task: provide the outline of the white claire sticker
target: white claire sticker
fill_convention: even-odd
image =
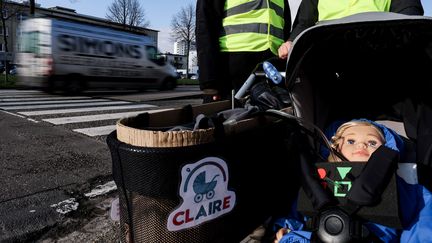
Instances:
[[[214,219],[229,212],[234,208],[236,200],[236,194],[232,191],[228,191],[228,168],[225,161],[216,157],[207,157],[195,163],[186,165],[182,168],[181,175],[181,182],[179,190],[179,194],[182,198],[182,204],[177,208],[171,212],[168,218],[167,227],[169,231],[176,231],[196,226],[200,224]]]

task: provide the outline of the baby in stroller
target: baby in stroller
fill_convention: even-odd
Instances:
[[[370,233],[363,239],[356,237],[347,240],[350,242],[375,242],[379,241],[388,242],[425,242],[430,241],[429,236],[432,232],[432,194],[424,187],[416,183],[412,179],[416,171],[406,171],[407,167],[399,167],[397,174],[397,186],[401,216],[402,229],[395,229],[372,222],[362,222]],[[399,158],[399,154],[404,153],[404,144],[402,139],[397,133],[381,124],[365,119],[358,119],[341,124],[336,131],[331,131],[331,150],[328,158],[329,162],[336,162],[345,161],[358,162],[379,163],[385,158],[391,158],[392,163],[397,163]],[[308,219],[297,212],[293,212],[289,217],[277,220],[276,225],[277,230],[274,242],[284,243],[289,242],[329,241],[334,242],[340,242],[341,238],[337,238],[338,233],[336,228],[330,229],[330,234],[336,236],[333,240],[331,238],[320,238],[320,230],[316,224],[311,226],[306,223]]]

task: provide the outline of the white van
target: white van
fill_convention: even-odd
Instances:
[[[20,27],[20,38],[19,49],[16,56],[16,62],[18,66],[18,78],[17,85],[21,86],[45,88],[50,91],[61,90],[74,93],[91,88],[119,88],[138,89],[157,88],[161,90],[175,89],[177,80],[177,73],[173,66],[158,57],[158,49],[152,45],[148,36],[140,35],[126,31],[116,30],[100,26],[53,19],[39,18],[24,20]]]

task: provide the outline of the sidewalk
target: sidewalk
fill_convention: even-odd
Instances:
[[[112,200],[114,200],[116,196],[116,193],[112,193],[114,194],[104,199],[100,202],[95,205],[93,209],[90,213],[92,217],[78,227],[75,231],[66,235],[61,235],[61,232],[53,232],[52,235],[47,238],[40,241],[42,243],[73,243],[80,242],[109,243],[113,242],[117,243],[120,242],[119,235],[119,222],[111,220],[110,215],[110,209]]]
[[[110,217],[110,211],[111,203],[116,197],[116,193],[113,194],[100,202],[101,203],[96,204],[93,211],[94,217],[73,232],[63,236],[58,236],[54,235],[39,242],[42,243],[71,243],[82,242],[105,243],[120,243],[119,232],[119,221],[113,221]],[[261,226],[243,239],[240,243],[262,243],[261,239],[265,234],[265,226]]]

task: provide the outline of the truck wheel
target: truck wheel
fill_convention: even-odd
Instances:
[[[55,81],[53,80],[49,80],[46,85],[42,88],[43,91],[50,94],[54,94],[56,90],[54,89],[56,88],[55,85]]]
[[[75,95],[79,94],[85,89],[85,85],[84,81],[80,80],[82,77],[75,75],[71,75],[73,76],[68,77],[65,83],[63,88],[65,93],[69,95]]]
[[[171,77],[166,77],[168,78],[165,78],[164,82],[163,82],[161,87],[160,90],[172,90],[176,88],[177,84],[177,80],[175,78]]]

